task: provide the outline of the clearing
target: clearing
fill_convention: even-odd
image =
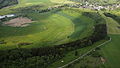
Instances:
[[[5,25],[13,27],[25,27],[29,25],[31,22],[32,24],[32,20],[31,20],[27,18],[19,17],[20,18],[15,18],[9,21],[3,23],[3,25]]]

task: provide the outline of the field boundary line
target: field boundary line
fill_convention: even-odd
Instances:
[[[107,41],[106,41],[103,43],[93,48],[81,56],[74,60],[60,67],[57,68],[63,68],[73,63],[78,60],[82,59],[83,58],[91,52],[95,50],[96,48],[100,47],[105,44],[111,41],[112,39],[111,38]]]

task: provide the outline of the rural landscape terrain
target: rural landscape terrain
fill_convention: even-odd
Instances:
[[[120,68],[120,35],[120,0],[0,0],[0,68]]]

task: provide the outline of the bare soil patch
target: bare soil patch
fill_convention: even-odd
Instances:
[[[17,17],[19,18],[15,18],[6,22],[3,23],[3,25],[5,25],[13,27],[25,27],[30,25],[30,23],[34,22],[32,20],[25,17],[24,18],[22,17]]]

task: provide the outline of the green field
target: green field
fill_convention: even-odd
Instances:
[[[105,67],[108,68],[119,68],[120,66],[119,64],[120,60],[119,56],[120,57],[119,51],[120,53],[120,48],[119,43],[120,45],[119,39],[120,41],[120,35],[111,35],[109,36],[113,39],[112,40],[109,44],[106,45],[101,48],[101,52],[102,52],[104,57],[105,57],[107,61],[106,60]]]
[[[19,48],[23,48],[27,49],[34,48],[38,48],[42,47],[53,46],[67,43],[81,39],[90,35],[93,33],[94,20],[82,14],[84,12],[88,12],[88,10],[84,10],[72,8],[68,8],[58,9],[57,8],[48,12],[40,13],[31,10],[34,10],[32,9],[38,10],[45,9],[51,6],[53,7],[55,5],[63,5],[63,3],[70,3],[69,1],[61,0],[19,0],[19,4],[17,5],[11,6],[8,8],[6,8],[0,9],[0,15],[9,14],[14,14],[18,15],[21,14],[19,17],[23,15],[24,16],[33,20],[33,23],[26,27],[12,27],[5,25],[3,27],[4,22],[0,21],[0,43],[4,40],[7,43],[3,44],[0,44],[0,49],[1,50],[5,50],[5,51],[9,50],[13,50]],[[0,64],[2,64],[2,66],[4,66],[4,64],[7,64],[6,67],[17,67],[19,66],[19,59],[17,60],[10,60],[10,62],[3,61],[5,62],[2,63],[0,62]],[[66,61],[64,64],[76,58],[76,57],[73,56],[74,50],[66,55],[67,57],[62,58],[66,60]],[[31,60],[38,57],[34,55],[34,57],[30,57],[25,60],[20,60],[22,62],[28,63],[28,65],[23,65],[29,67],[29,64],[32,64],[30,63],[31,62],[35,62]],[[89,48],[81,49],[80,48],[81,53],[83,53],[92,47],[87,47]],[[29,45],[18,45],[21,43],[33,43]],[[53,64],[49,66],[52,67],[58,67],[58,66],[53,66],[57,64],[55,64],[52,62]],[[18,65],[14,65],[14,62],[18,63]],[[37,6],[39,5],[40,7],[33,7],[37,5]],[[18,52],[16,50],[15,53],[11,55],[13,55]],[[45,60],[41,57],[39,57],[40,59]],[[55,63],[59,64],[59,60],[58,63],[56,61]],[[27,50],[25,51],[26,55],[28,55],[26,52]],[[20,64],[20,66],[23,66],[21,63]],[[9,54],[10,57],[14,57],[15,56],[10,56]],[[71,55],[70,59],[69,56],[69,55]],[[0,56],[0,60],[1,62],[1,57]],[[61,65],[61,62],[60,64],[59,66]],[[91,12],[90,9],[89,11]],[[28,61],[30,60],[30,62],[29,62]],[[42,62],[41,60],[39,61]],[[35,64],[34,67],[36,66]],[[8,19],[7,21],[9,21]],[[7,51],[6,53],[8,53]],[[5,53],[4,55],[6,55]],[[57,59],[59,59],[58,57]],[[52,61],[51,59],[50,61]],[[39,63],[41,64],[43,63]],[[27,8],[29,9],[26,9]],[[19,52],[19,49],[18,50]],[[35,63],[36,65],[36,62]]]
[[[97,58],[90,55],[89,55],[86,57],[81,61],[70,67],[71,68],[80,68],[83,64],[83,68],[87,68],[87,66],[89,66],[92,68],[96,65],[95,67],[99,67],[100,66],[101,68],[105,66],[105,68],[119,68],[120,66],[119,64],[120,60],[120,54],[119,56],[120,49],[119,51],[120,45],[119,47],[120,33],[120,25],[118,22],[111,18],[104,15],[103,16],[103,12],[98,12],[98,14],[100,13],[101,15],[94,15],[97,14],[97,13],[93,13],[94,18],[90,18],[84,15],[83,13],[86,12],[97,12],[87,9],[71,8],[65,7],[61,9],[57,8],[54,9],[47,12],[39,13],[38,11],[48,8],[49,7],[53,7],[57,5],[62,5],[68,3],[76,3],[71,1],[74,1],[72,0],[19,0],[19,4],[0,9],[0,15],[11,14],[15,14],[19,16],[17,17],[26,17],[32,20],[33,21],[29,26],[25,27],[13,27],[5,25],[4,24],[3,26],[4,22],[0,20],[0,52],[1,53],[3,52],[1,50],[5,51],[7,54],[0,54],[1,58],[0,56],[0,61],[2,61],[2,57],[4,58],[5,57],[9,55],[9,51],[6,50],[11,50],[10,54],[11,52],[12,54],[12,50],[14,54],[9,56],[11,57],[10,58],[9,61],[0,62],[0,64],[4,64],[2,65],[3,67],[5,63],[6,65],[7,63],[8,67],[12,64],[13,65],[9,68],[15,67],[19,67],[19,63],[21,67],[22,65],[19,61],[21,61],[28,64],[28,67],[31,66],[35,67],[35,66],[43,63],[44,64],[50,68],[54,68],[59,67],[66,64],[82,55],[93,48],[102,43],[106,41],[107,40],[102,40],[97,42],[91,46],[86,47],[82,48],[75,49],[77,50],[72,50],[72,48],[71,47],[71,51],[67,52],[65,53],[64,57],[60,55],[53,56],[37,56],[29,52],[29,50],[30,48],[32,52],[32,48],[48,47],[49,49],[49,46],[55,46],[75,41],[90,36],[93,32],[94,26],[96,25],[94,20],[99,20],[99,19],[102,21],[96,21],[99,22],[98,24],[102,22],[102,24],[106,22],[108,29],[108,33],[109,35],[112,39],[112,41],[101,48],[98,54],[101,53],[104,58],[105,56],[105,60],[107,60],[103,66],[102,63],[98,57]],[[31,54],[31,56],[27,56],[27,58],[23,59],[20,58],[20,57],[16,60],[11,60],[11,58],[15,57],[17,57],[13,55],[19,53],[20,49],[22,50],[26,49],[25,51],[26,52],[21,54],[23,54],[22,58],[25,56]],[[120,16],[120,12],[118,12],[120,10],[115,11],[108,11],[116,15]],[[32,43],[28,45],[18,45],[21,43]],[[111,0],[107,1],[111,4],[111,3],[115,3],[116,0],[115,1]],[[75,56],[75,51],[78,51],[79,55],[77,56]],[[59,57],[54,61],[50,60],[54,58]],[[18,49],[18,52],[14,52],[14,49]],[[5,44],[1,44],[2,41],[6,42]],[[46,63],[47,61],[51,61],[52,63]],[[98,1],[103,3],[103,0]],[[14,62],[18,62],[18,65],[14,65],[17,64]],[[101,17],[96,18],[94,17],[99,16]],[[27,54],[27,48],[28,50],[29,54]],[[36,62],[36,60],[37,59],[40,61]],[[105,20],[101,20],[103,18],[102,17],[106,20],[104,21]],[[62,48],[60,48],[60,51],[62,51]],[[18,54],[17,56],[18,56],[22,56]],[[27,66],[25,63],[24,66]],[[46,62],[46,58],[48,59]],[[34,63],[32,66],[32,62]],[[36,10],[38,10],[37,11],[33,11]],[[63,61],[65,62],[60,62]],[[11,64],[9,63],[12,62]],[[51,65],[46,65],[49,64]],[[95,0],[97,1],[99,0]],[[30,64],[29,62],[30,60]]]
[[[82,12],[85,12],[79,9],[64,9],[59,11],[55,10],[49,12],[43,13],[32,12],[32,13],[26,10],[27,11],[18,11],[17,9],[24,4],[28,3],[32,3],[32,4],[40,2],[49,2],[48,0],[40,1],[37,0],[35,1],[33,2],[33,0],[20,0],[20,3],[16,6],[10,7],[13,9],[16,9],[15,11],[12,10],[12,12],[18,13],[20,12],[24,14],[31,19],[35,21],[30,25],[31,26],[20,28],[22,27],[15,27],[3,26],[2,24],[3,22],[0,23],[0,40],[3,40],[8,43],[4,44],[0,44],[0,49],[10,49],[18,47],[18,44],[21,43],[33,43],[33,44],[25,46],[21,46],[19,47],[26,48],[31,48],[44,46],[48,46],[62,44],[77,40],[85,37],[91,34],[92,32],[93,20],[87,17],[82,15]],[[11,10],[6,8],[5,8],[0,11],[7,13],[6,10]],[[8,12],[9,14],[9,11]]]

